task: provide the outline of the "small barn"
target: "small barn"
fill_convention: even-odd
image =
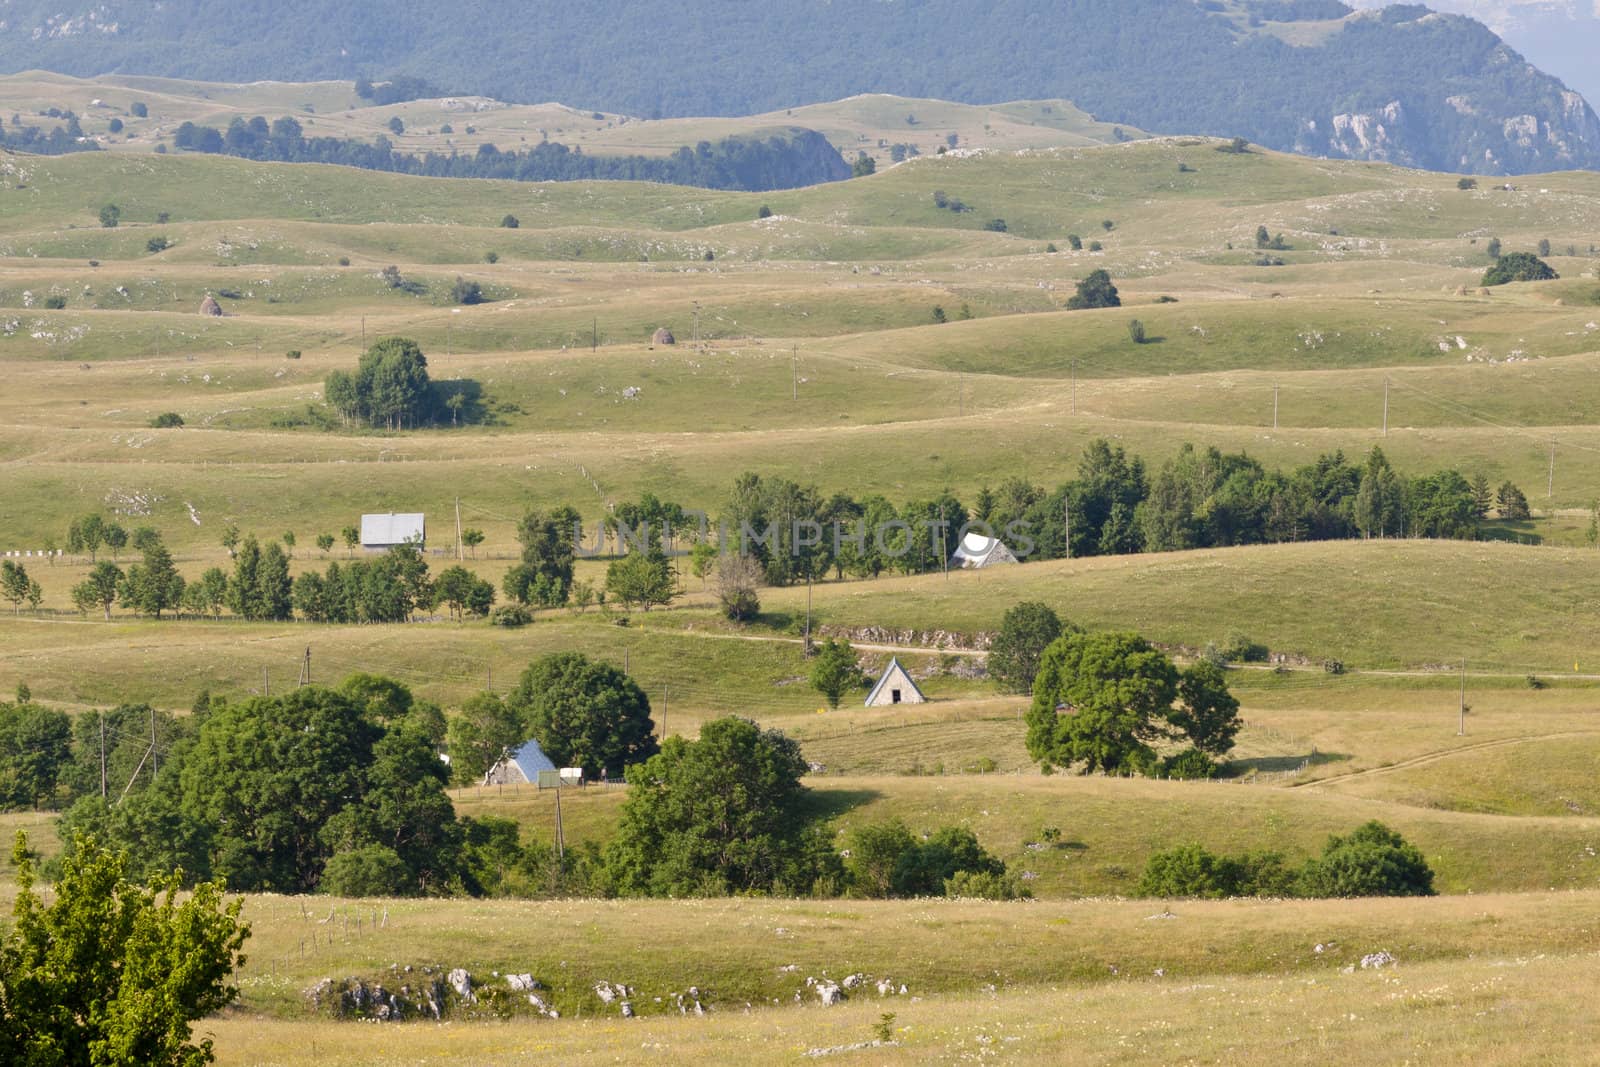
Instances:
[[[654,345],[662,345],[666,346],[675,344],[675,337],[667,328],[661,327],[654,331],[651,342]]]
[[[926,702],[926,698],[909,674],[896,658],[892,658],[888,666],[867,697],[865,706],[870,707],[892,706],[898,704],[918,704]]]
[[[425,541],[425,516],[421,513],[362,514],[360,528],[361,545],[367,551],[385,551],[409,542],[421,547]]]
[[[998,539],[975,531],[967,531],[950,559],[950,566],[971,569],[979,569],[997,565],[1019,563],[1018,559],[1005,544]]]
[[[552,784],[559,776],[559,770],[543,752],[537,741],[529,740],[517,748],[508,752],[487,770],[483,781],[485,785],[523,784],[542,785],[541,779]]]
[[[201,303],[199,309],[199,314],[217,317],[223,316],[223,310],[218,302],[213,296],[208,294],[204,298]]]

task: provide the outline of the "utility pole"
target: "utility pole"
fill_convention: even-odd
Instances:
[[[457,556],[458,561],[463,560],[463,539],[459,495],[455,499],[456,546]]]
[[[100,740],[100,773],[102,802],[107,798],[107,778],[105,744],[105,719],[103,710],[99,712]]]
[[[365,316],[361,316],[361,344],[363,351],[367,348],[366,339]]]
[[[493,692],[492,677],[492,666],[486,668],[486,692]]]
[[[807,611],[804,636],[804,651],[809,654],[812,649],[812,638],[811,634],[812,622],[812,576],[808,568],[807,581]]]
[[[301,670],[298,682],[299,686],[303,687],[311,684],[310,668],[311,662],[311,649],[309,645],[305,648]]]
[[[263,667],[263,687],[262,694],[264,697],[270,695],[270,677],[268,668]]]
[[[561,810],[561,776],[558,768],[557,777],[557,783],[555,793],[555,805],[556,839],[559,859],[564,859],[564,835]]]
[[[1463,656],[1462,664],[1459,719],[1458,736],[1465,736],[1465,718],[1467,711],[1467,706],[1465,701],[1466,685],[1466,660]]]
[[[1071,361],[1071,380],[1070,411],[1072,414],[1076,414],[1076,360]]]
[[[624,653],[625,660],[624,667],[625,675],[631,675],[630,666],[630,649],[625,646]]]
[[[667,737],[667,723],[668,687],[665,682],[663,685],[661,715],[661,735],[663,742]]]
[[[1064,558],[1071,559],[1070,531],[1070,500],[1064,496],[1063,504],[1064,516]]]
[[[792,349],[792,401],[797,401],[798,372],[797,371],[797,344]]]
[[[1383,415],[1383,425],[1382,436],[1386,438],[1387,436],[1389,401],[1389,390],[1390,382],[1386,376],[1384,384]]]
[[[1550,440],[1549,457],[1549,470],[1547,486],[1547,499],[1553,497],[1553,482],[1556,442],[1553,435]]]
[[[1273,427],[1276,431],[1279,425],[1279,386],[1274,383],[1273,392]]]
[[[151,744],[152,783],[154,781],[159,769],[157,747],[156,723],[153,707],[150,712]]]

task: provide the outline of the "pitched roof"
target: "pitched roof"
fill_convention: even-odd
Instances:
[[[976,566],[995,563],[1016,562],[1015,556],[999,539],[974,531],[967,531],[964,535],[961,543],[952,555],[951,562]]]
[[[921,702],[927,700],[909,673],[898,661],[898,657],[893,657],[888,666],[869,694],[866,700],[866,706],[873,706],[879,694],[892,679],[898,677],[903,679]]]
[[[515,764],[528,782],[537,784],[540,771],[557,771],[556,766],[544,753],[536,740],[529,740],[509,754],[510,761]]]
[[[425,535],[425,519],[422,513],[363,514],[361,521],[361,545],[366,546],[387,546],[401,544],[409,540],[421,542]]]

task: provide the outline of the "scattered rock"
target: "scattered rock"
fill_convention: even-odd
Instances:
[[[830,981],[818,982],[816,987],[820,1002],[825,1006],[833,1006],[841,1003],[847,998],[839,985]]]
[[[1381,951],[1363,956],[1360,962],[1361,969],[1380,969],[1386,966],[1397,965],[1398,959],[1386,950]]]
[[[511,990],[517,992],[540,990],[544,988],[543,984],[531,975],[532,974],[509,974],[505,977]]]
[[[467,1004],[475,1004],[477,1000],[476,996],[473,992],[473,986],[470,974],[464,968],[455,968],[448,973],[447,980],[450,987],[461,1001]]]

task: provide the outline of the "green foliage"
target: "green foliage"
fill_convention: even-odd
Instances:
[[[441,572],[434,584],[433,592],[437,602],[446,605],[451,615],[463,619],[466,615],[483,616],[488,614],[493,605],[495,591],[492,584],[476,576],[462,566],[456,565]]]
[[[1477,188],[1477,179],[1470,177],[1461,177],[1457,183],[1457,189],[1464,191],[1470,191]]]
[[[1116,307],[1121,305],[1120,297],[1108,273],[1102,269],[1097,269],[1076,284],[1076,293],[1068,300],[1067,307],[1074,310],[1098,308]]]
[[[453,775],[457,784],[472,784],[482,779],[487,770],[507,751],[523,743],[530,736],[517,710],[494,693],[479,693],[468,699],[463,705],[459,714],[449,720],[447,737]]]
[[[876,164],[874,159],[862,151],[851,165],[851,177],[859,177],[870,176],[876,172]]]
[[[1188,844],[1151,854],[1135,892],[1136,896],[1151,897],[1219,899],[1256,896],[1261,897],[1291,895],[1293,876],[1285,867],[1280,855],[1273,853],[1248,853],[1235,857],[1216,856],[1197,844]]]
[[[1021,602],[1006,611],[1001,626],[990,647],[987,663],[989,676],[997,682],[1003,691],[1017,693],[1031,693],[1043,651],[1062,635],[1063,623],[1050,607],[1040,602]]]
[[[1067,235],[1069,246],[1073,251],[1080,251],[1083,247],[1082,238],[1078,235],[1073,233]]]
[[[172,246],[172,242],[164,235],[157,235],[147,240],[146,245],[146,252],[153,254],[157,254],[166,250]]]
[[[959,895],[1011,900],[1022,894],[1005,880],[1006,865],[982,848],[969,828],[947,826],[919,840],[899,820],[853,827],[846,837],[845,873],[847,890],[854,896],[877,898]],[[963,892],[948,892],[952,885]]]
[[[492,610],[489,617],[489,621],[491,625],[507,628],[521,628],[534,622],[532,613],[524,606],[519,604],[510,604],[497,607]]]
[[[618,779],[628,767],[657,753],[649,697],[627,674],[609,664],[592,661],[578,652],[548,654],[529,664],[507,701],[545,753],[559,766],[577,766]]]
[[[211,1039],[192,1043],[192,1024],[232,1003],[239,993],[229,980],[244,960],[241,950],[251,931],[240,918],[242,900],[224,901],[222,884],[207,881],[180,897],[180,877],[174,873],[144,888],[129,882],[125,858],[103,849],[92,836],[75,838],[48,903],[33,887],[34,867],[20,833],[15,851],[19,889],[14,909],[15,925],[0,947],[0,1059],[17,1064],[138,1064],[144,1067],[191,1067],[213,1061]]]
[[[43,307],[47,310],[64,310],[67,306],[67,299],[65,295],[59,294],[48,294],[43,301]]]
[[[110,620],[110,609],[116,599],[124,578],[122,570],[114,564],[103,561],[95,565],[87,577],[73,588],[71,594],[75,606],[82,612],[86,613],[92,609],[102,609],[106,620]]]
[[[63,712],[21,700],[14,704],[0,704],[0,811],[47,806],[55,799],[58,785],[69,769],[71,756],[71,722]]]
[[[98,214],[99,222],[102,228],[115,228],[120,225],[121,217],[121,210],[116,204],[109,204],[102,207]]]
[[[501,228],[516,229],[520,227],[520,222],[516,215],[508,214],[501,219],[499,224]]]
[[[146,539],[142,547],[142,561],[129,568],[119,587],[119,595],[124,605],[139,613],[158,619],[163,610],[175,609],[182,603],[185,582],[177,572],[170,553],[158,538]]]
[[[411,874],[405,863],[393,849],[379,844],[368,844],[333,856],[327,862],[319,888],[321,892],[341,897],[394,897],[408,895],[410,891]]]
[[[479,283],[474,280],[469,280],[458,276],[451,289],[450,296],[452,302],[461,305],[475,305],[484,303],[486,298]]]
[[[1146,328],[1140,319],[1131,319],[1128,325],[1128,330],[1130,338],[1136,345],[1141,345],[1147,342]]]
[[[1250,153],[1250,146],[1247,139],[1236,136],[1227,142],[1216,147],[1216,151],[1227,154],[1241,155]]]
[[[179,413],[168,411],[154,417],[150,424],[152,428],[178,428],[185,425],[185,421]]]
[[[1419,850],[1380,822],[1370,821],[1344,837],[1331,835],[1319,858],[1308,863],[1299,877],[1298,894],[1310,897],[1434,896],[1433,873]]]
[[[354,375],[341,371],[331,372],[325,383],[325,400],[347,418],[360,418],[392,430],[418,424],[432,414],[432,397],[426,359],[417,343],[406,338],[391,337],[380,339],[363,354]]]
[[[705,896],[757,892],[806,893],[836,880],[839,860],[814,822],[801,777],[808,768],[797,743],[775,730],[764,730],[749,720],[729,717],[704,723],[697,741],[668,737],[657,755],[628,769],[628,793],[617,829],[604,854],[604,877],[611,891],[624,896]]]
[[[613,601],[622,603],[628,609],[637,606],[648,612],[652,607],[669,603],[676,594],[674,575],[668,558],[658,552],[634,551],[609,563],[606,575],[606,592]]]
[[[747,622],[755,618],[760,610],[758,588],[762,578],[762,570],[758,562],[750,556],[736,553],[717,554],[715,545],[696,545],[696,551],[703,547],[708,548],[717,561],[717,598],[722,612],[730,621]]]
[[[1044,651],[1035,683],[1033,703],[1027,715],[1029,754],[1042,763],[1122,775],[1151,773],[1157,761],[1151,744],[1165,736],[1163,724],[1177,694],[1178,672],[1169,659],[1137,635],[1129,633],[1073,633],[1059,639]]]
[[[1499,260],[1502,254],[1502,244],[1498,236],[1490,239],[1486,246],[1486,253],[1490,259]]]
[[[1213,757],[1221,757],[1231,750],[1240,727],[1238,700],[1229,693],[1224,670],[1218,666],[1202,660],[1183,670],[1178,679],[1178,704],[1167,716],[1169,722],[1199,753]],[[1194,774],[1200,767],[1192,757],[1184,766],[1192,773],[1168,775],[1172,777],[1210,777],[1210,773]]]
[[[519,603],[558,607],[567,601],[572,581],[579,516],[568,507],[546,513],[535,510],[525,514],[519,524],[517,536],[522,548],[521,563],[509,569],[503,578],[502,588],[508,598]]]
[[[1559,279],[1559,275],[1544,261],[1531,253],[1513,252],[1498,257],[1495,264],[1485,274],[1481,282],[1482,286],[1496,286],[1514,282],[1543,281]]]
[[[837,708],[843,695],[851,689],[863,689],[867,684],[867,680],[858,663],[856,653],[847,640],[830,638],[819,645],[809,673],[809,679],[811,686],[824,696],[830,707]]]
[[[36,608],[42,598],[42,590],[38,582],[29,575],[24,565],[8,559],[0,562],[0,597],[10,602],[15,613],[19,613],[22,603],[26,602]]]
[[[994,232],[1005,233],[1008,229],[1006,221],[1002,218],[995,218],[987,221],[983,224],[983,229],[987,231]]]

